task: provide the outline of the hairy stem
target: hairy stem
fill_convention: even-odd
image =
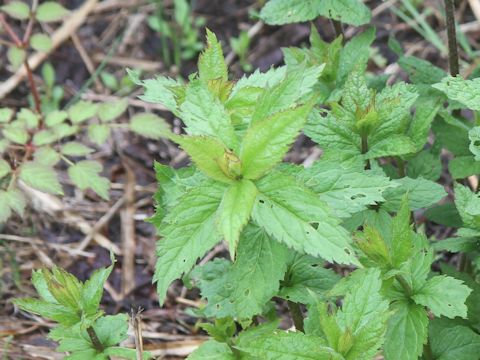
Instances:
[[[33,73],[28,62],[28,59],[25,59],[24,64],[27,74],[28,81],[33,98],[34,102],[35,110],[37,114],[41,114],[41,102],[37,87],[36,86],[33,77]],[[42,122],[41,122],[39,127],[41,128],[42,126]]]
[[[87,328],[87,332],[92,343],[95,349],[100,353],[102,353],[105,349],[103,345],[100,341],[92,325]]]
[[[408,297],[411,297],[413,295],[413,291],[411,287],[406,280],[402,275],[396,275],[395,278],[400,284],[402,287],[405,293]]]
[[[444,0],[445,5],[446,21],[448,41],[449,55],[449,63],[450,75],[455,76],[459,74],[459,62],[457,42],[456,33],[455,20],[454,15],[455,9],[454,0]]]
[[[429,342],[427,339],[427,343],[424,345],[423,350],[423,356],[425,359],[426,360],[434,360],[434,359],[431,347]]]
[[[292,319],[296,329],[299,331],[304,332],[304,319],[299,304],[289,300],[287,301],[291,317]]]
[[[366,135],[362,135],[361,138],[361,152],[362,154],[366,154],[368,151],[368,140]],[[371,169],[370,160],[367,159],[366,161],[365,170],[369,170]]]

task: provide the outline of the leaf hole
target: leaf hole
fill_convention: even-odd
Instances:
[[[351,196],[351,200],[359,199],[361,198],[365,198],[366,196],[365,194],[359,193],[360,194],[353,195]]]
[[[250,293],[250,289],[246,289],[244,293],[245,296],[248,296]]]
[[[317,230],[319,225],[319,223],[317,222],[311,222],[310,224],[313,228]]]
[[[264,204],[265,202],[265,201],[261,199],[260,198],[259,203]]]
[[[342,249],[344,250],[344,251],[347,255],[351,255],[351,251],[347,248]]]

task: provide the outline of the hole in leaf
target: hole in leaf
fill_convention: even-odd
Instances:
[[[479,147],[480,145],[480,140],[475,140],[473,143],[473,144],[475,147]]]
[[[344,248],[344,251],[347,255],[351,255],[351,251],[347,248]]]
[[[260,199],[259,202],[259,203],[264,204],[265,202],[265,201]]]
[[[359,193],[360,194],[353,195],[351,196],[351,200],[353,200],[361,198],[365,198],[366,196],[365,194]]]
[[[248,290],[247,288],[244,293],[245,296],[248,296],[250,292],[249,288]]]
[[[311,222],[310,224],[313,228],[317,230],[319,225],[319,223],[317,222]]]

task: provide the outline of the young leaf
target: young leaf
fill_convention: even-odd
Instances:
[[[243,228],[247,223],[250,218],[254,203],[258,192],[253,182],[244,178],[243,180],[237,181],[230,185],[223,196],[220,206],[218,210],[217,221],[218,228],[220,232],[229,245],[230,257],[235,260],[236,249],[241,232]]]
[[[110,183],[108,179],[104,177],[98,175],[103,169],[102,165],[96,161],[84,160],[86,161],[81,161],[74,165],[71,165],[68,169],[68,174],[74,184],[79,188],[83,190],[90,188],[105,200],[109,200],[109,194],[108,192]]]
[[[99,105],[98,110],[98,116],[102,122],[109,122],[116,119],[122,115],[126,111],[128,107],[128,99],[122,99],[117,101],[107,103],[103,103]]]
[[[53,127],[65,121],[68,117],[68,113],[65,111],[60,111],[56,110],[51,112],[46,116],[45,120],[45,124],[49,127]]]
[[[23,216],[25,207],[26,207],[26,201],[25,197],[22,192],[14,188],[13,189],[9,189],[6,193],[6,203],[10,208],[12,210],[16,212],[19,216]]]
[[[154,279],[157,284],[157,288],[160,304],[164,303],[168,287],[170,283],[192,268],[198,258],[202,256],[221,239],[220,235],[212,231],[215,227],[215,214],[220,204],[225,188],[218,183],[210,183],[203,186],[199,186],[184,195],[165,217],[158,230],[163,237],[158,243],[157,252],[158,259],[156,265]]]
[[[11,172],[11,168],[8,162],[2,159],[0,159],[0,179],[1,179],[7,175]]]
[[[171,131],[168,125],[164,119],[154,114],[148,113],[138,114],[131,118],[129,126],[131,130],[145,137],[153,139],[167,138],[171,135]]]
[[[278,241],[297,251],[314,256],[319,256],[328,261],[344,264],[357,264],[358,262],[351,247],[348,233],[338,224],[338,220],[331,216],[326,205],[311,192],[296,183],[293,179],[278,172],[273,172],[255,183],[259,191],[252,215],[253,220],[271,236]]]
[[[20,179],[30,186],[41,191],[53,194],[57,194],[62,195],[63,191],[56,174],[53,168],[36,162],[29,161],[21,165],[20,172]]]
[[[210,80],[219,79],[226,81],[228,80],[228,72],[227,67],[225,63],[222,49],[221,45],[218,41],[215,34],[207,29],[206,31],[207,37],[207,47],[205,51],[200,55],[198,65],[200,79],[204,82],[206,82]]]
[[[274,25],[278,25],[296,22],[302,22],[315,19],[319,15],[323,16],[349,24],[357,26],[365,24],[369,22],[371,17],[371,13],[367,6],[358,0],[321,0],[317,1],[281,0],[270,0],[262,9],[260,16],[267,24]]]
[[[478,161],[472,156],[462,156],[451,159],[448,165],[449,171],[454,179],[463,179],[468,177],[472,175],[480,174],[480,161]]]
[[[214,340],[208,340],[200,345],[196,350],[187,357],[187,360],[235,360],[236,358],[229,346],[225,343],[218,342]]]
[[[474,156],[475,154],[475,159],[476,161],[480,161],[480,127],[477,126],[473,128],[468,132],[468,136],[470,141],[469,149]]]
[[[35,17],[38,21],[43,22],[53,22],[61,20],[65,18],[69,14],[68,10],[58,3],[54,1],[48,1],[39,5],[37,9]]]
[[[467,309],[465,302],[472,290],[462,283],[464,282],[448,276],[435,276],[427,281],[425,285],[411,298],[418,304],[429,307],[432,312],[435,316],[445,316],[449,318],[453,318],[457,316],[464,318],[467,316]]]
[[[51,39],[48,35],[40,33],[36,34],[34,34],[30,39],[30,44],[32,48],[39,51],[43,51],[45,52],[51,49],[53,43]]]
[[[53,149],[49,147],[40,147],[35,151],[34,158],[36,162],[42,165],[53,167],[55,165],[61,160],[60,155]]]
[[[256,123],[248,129],[242,144],[240,154],[240,159],[242,162],[242,173],[246,179],[257,179],[264,175],[274,167],[281,160],[296,137],[304,125],[307,117],[312,108],[312,104],[308,104],[296,108],[283,111]]]
[[[23,20],[28,19],[30,15],[30,9],[28,5],[20,1],[12,1],[7,4],[0,7],[0,10],[4,12],[10,16],[11,17],[16,19]]]
[[[13,109],[7,108],[0,108],[0,123],[8,123],[12,118],[14,114],[14,113]]]
[[[106,141],[108,138],[110,134],[110,128],[108,125],[104,124],[91,124],[88,128],[88,135],[91,141],[98,145],[103,145]]]
[[[7,52],[7,57],[14,70],[15,70],[19,69],[22,64],[23,64],[25,60],[27,55],[25,50],[17,47],[10,47]]]
[[[69,119],[73,122],[71,123],[77,124],[85,121],[93,117],[97,114],[98,108],[98,104],[86,101],[80,100],[68,109],[68,113]]]
[[[480,228],[480,197],[474,193],[468,188],[459,184],[455,184],[455,205],[462,220],[465,226],[471,228],[476,229]]]
[[[53,131],[49,130],[41,130],[34,135],[33,140],[33,144],[37,146],[41,146],[51,144],[57,140],[58,138],[56,134]]]
[[[200,170],[213,179],[225,183],[231,183],[234,179],[240,175],[239,171],[234,169],[240,166],[240,161],[236,156],[236,155],[226,149],[224,145],[214,138],[202,136],[176,136],[174,139],[190,156],[192,160]]]
[[[407,301],[397,301],[392,306],[393,313],[388,321],[386,337],[384,348],[385,357],[389,360],[417,360],[423,351],[423,346],[427,341],[427,337],[428,315],[423,306],[413,304]]]
[[[186,126],[186,132],[191,135],[207,135],[218,138],[220,140],[231,149],[236,150],[238,146],[238,142],[230,117],[222,103],[209,90],[206,84],[199,81],[193,81],[188,87],[185,95],[185,99],[180,108],[180,115]]]

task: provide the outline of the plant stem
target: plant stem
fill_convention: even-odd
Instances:
[[[406,176],[405,163],[405,161],[399,157],[397,157],[396,160],[397,161],[398,173],[399,177],[402,178]]]
[[[395,278],[400,284],[404,290],[407,296],[410,297],[414,294],[413,293],[412,289],[408,283],[402,275],[396,275]]]
[[[40,97],[33,78],[33,73],[28,62],[28,59],[25,59],[24,64],[27,74],[28,82],[33,96],[35,109],[36,113],[40,115],[41,113],[41,104]],[[41,128],[42,126],[42,122],[41,122],[39,127]]]
[[[287,301],[291,317],[292,319],[296,329],[299,331],[304,332],[304,322],[303,315],[300,308],[299,304],[289,300]]]
[[[92,343],[96,350],[101,353],[104,349],[104,347],[100,341],[92,325],[87,328],[87,332]]]
[[[448,41],[449,55],[449,63],[450,75],[455,76],[459,74],[459,62],[457,42],[456,34],[455,19],[454,15],[455,9],[454,0],[444,0],[445,5],[446,21]]]
[[[366,154],[368,151],[368,142],[367,135],[362,135],[361,138],[361,152],[362,154]],[[365,170],[369,170],[371,169],[370,160],[367,159],[366,161]]]

